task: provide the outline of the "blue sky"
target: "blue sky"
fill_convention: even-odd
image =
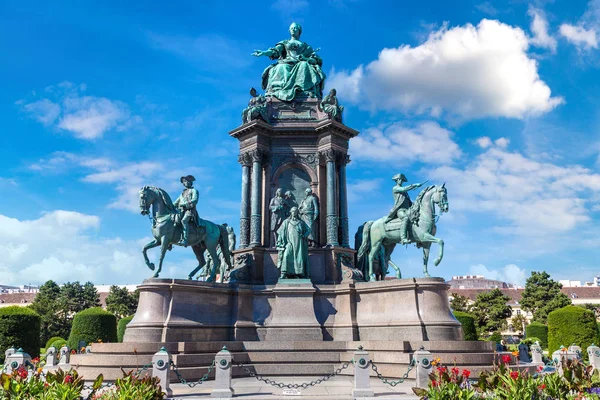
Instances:
[[[522,284],[530,271],[546,269],[557,279],[592,280],[598,269],[600,176],[598,172],[600,149],[600,49],[600,0],[563,2],[492,1],[418,2],[335,0],[316,2],[300,0],[255,1],[91,2],[6,1],[0,2],[0,112],[3,139],[0,149],[0,260],[1,284],[17,284],[90,279],[99,284],[135,283],[150,275],[139,250],[149,239],[149,220],[139,215],[137,190],[146,183],[166,188],[175,197],[180,191],[179,176],[191,173],[198,179],[200,216],[238,226],[241,173],[237,158],[237,142],[226,133],[240,125],[250,86],[260,87],[260,77],[269,60],[249,56],[254,49],[265,49],[288,37],[287,26],[294,20],[303,25],[302,39],[320,50],[328,87],[336,87],[347,125],[362,132],[351,144],[348,174],[351,227],[386,214],[392,204],[391,176],[402,171],[410,181],[447,182],[450,212],[439,221],[438,236],[446,240],[446,257],[433,274],[446,277],[475,273]],[[164,276],[183,277],[196,265],[191,251],[179,248],[168,254]],[[393,258],[407,276],[421,276],[421,253],[416,248],[397,248]]]

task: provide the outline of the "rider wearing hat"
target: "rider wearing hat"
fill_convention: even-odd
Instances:
[[[193,217],[198,224],[198,215],[196,210],[196,206],[199,196],[198,190],[193,187],[193,183],[196,179],[191,175],[180,177],[180,181],[185,187],[181,195],[175,200],[174,205],[181,210],[181,221],[183,228],[183,234],[179,244],[184,246],[188,246],[188,236],[189,222]]]
[[[409,221],[407,210],[411,207],[412,202],[408,193],[411,190],[421,187],[425,182],[416,184],[411,184],[406,187],[402,186],[403,182],[407,182],[407,178],[402,174],[397,174],[391,178],[397,183],[393,188],[394,205],[389,214],[385,220],[385,224],[396,218],[400,218],[402,223],[400,232],[402,244],[408,244],[410,241],[407,236],[408,223]]]

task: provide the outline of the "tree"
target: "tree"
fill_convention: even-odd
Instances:
[[[515,331],[520,331],[525,334],[525,326],[529,324],[528,323],[527,318],[522,314],[518,314],[511,318],[511,324],[513,327]]]
[[[40,314],[42,320],[41,325],[41,342],[45,343],[51,336],[68,337],[70,333],[72,320],[73,316],[79,311],[100,305],[100,300],[96,289],[92,283],[88,282],[82,285],[78,282],[69,282],[60,287],[54,281],[47,281],[40,288],[31,306],[32,309]]]
[[[107,311],[108,311],[116,315],[118,319],[128,316],[130,316],[134,314],[137,308],[139,293],[137,290],[131,294],[125,287],[120,287],[116,285],[111,285],[106,301]]]
[[[471,302],[469,298],[456,293],[451,294],[452,299],[450,302],[450,306],[453,311],[461,312],[470,313],[472,308]]]
[[[506,319],[510,317],[512,313],[512,308],[506,303],[510,300],[510,296],[504,295],[499,289],[494,289],[488,292],[483,292],[478,294],[473,307],[472,313],[476,319],[476,325],[481,333],[499,331],[505,328],[507,324]]]
[[[59,321],[57,321],[56,314],[57,308],[56,303],[60,293],[60,287],[54,281],[50,280],[40,286],[40,288],[30,307],[40,315],[41,319],[41,330],[40,328],[41,343],[45,343],[50,337],[57,336],[56,333],[61,330]]]
[[[594,312],[595,316],[597,320],[600,319],[600,304],[584,303],[586,304],[581,304],[577,306],[579,306]]]
[[[559,290],[563,287],[561,284],[551,279],[549,274],[545,271],[539,272],[533,271],[530,277],[527,279],[525,289],[522,295],[521,302],[521,308],[525,311],[530,311],[533,315],[533,320],[546,324],[548,314],[554,310],[562,308],[571,304],[571,300]]]

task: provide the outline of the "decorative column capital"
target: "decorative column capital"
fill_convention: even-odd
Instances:
[[[325,162],[337,162],[338,159],[340,155],[340,152],[336,150],[332,149],[326,149],[328,150],[319,151],[319,158]]]
[[[255,149],[248,152],[249,156],[250,157],[252,162],[265,163],[268,161],[268,152],[265,151],[261,149]]]
[[[238,155],[238,162],[243,166],[248,166],[248,167],[252,165],[252,157],[250,153],[251,152],[245,152]]]
[[[342,165],[346,165],[350,163],[351,161],[350,156],[347,154],[343,154],[341,163]]]

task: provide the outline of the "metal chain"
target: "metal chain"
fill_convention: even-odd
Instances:
[[[187,381],[180,373],[178,368],[172,360],[171,359],[169,363],[176,375],[179,381],[183,384],[185,384],[192,388],[203,383],[208,379],[210,373],[211,373],[215,366],[215,359],[209,367],[207,373],[202,376],[197,382],[187,382]]]
[[[316,380],[307,383],[307,382],[300,384],[286,384],[281,382],[277,382],[261,376],[250,370],[249,368],[245,367],[243,363],[233,364],[232,365],[242,368],[250,377],[254,377],[258,380],[275,387],[282,388],[296,389],[300,388],[305,389],[312,386],[315,386],[339,374],[353,362],[344,362],[342,366],[338,368],[332,373]]]
[[[384,377],[380,372],[379,374],[376,364],[371,360],[370,362],[372,370],[376,373],[377,376],[383,383],[388,384],[393,387],[404,382],[408,377],[409,374],[416,365],[414,357],[409,364],[409,367],[405,374],[399,379],[395,381],[390,381]]]
[[[151,367],[152,367],[153,363],[154,362],[150,362],[146,364],[134,374],[137,377],[141,376],[140,375]]]

